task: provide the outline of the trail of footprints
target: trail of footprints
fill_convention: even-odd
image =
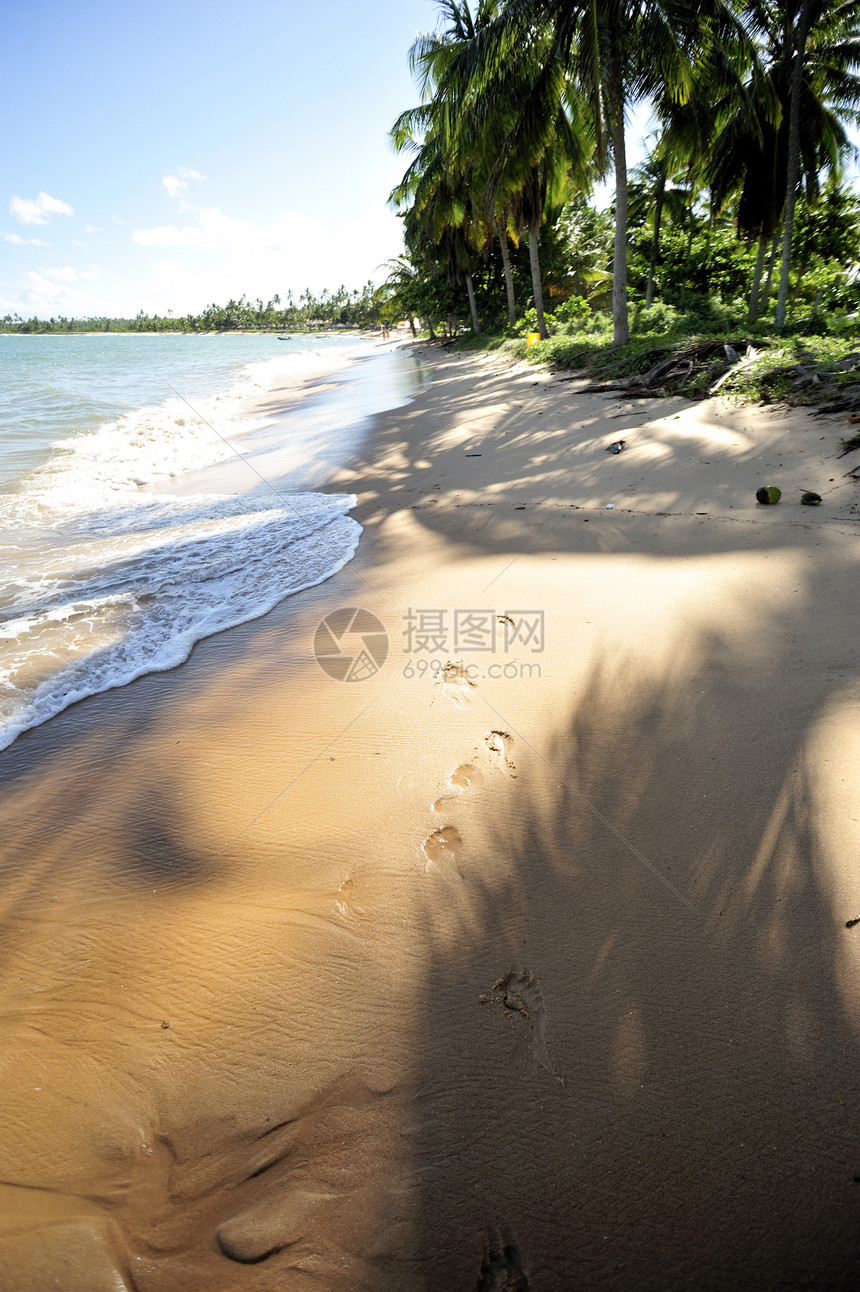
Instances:
[[[338,1191],[330,1189],[330,1151],[341,1143],[344,1117],[364,1121],[373,1097],[366,1090],[334,1088],[321,1094],[313,1103],[280,1125],[261,1132],[256,1143],[236,1145],[233,1186],[246,1196],[219,1225],[214,1239],[225,1258],[240,1265],[258,1265],[281,1253],[295,1249],[299,1269],[306,1235],[319,1229],[321,1214],[337,1213]],[[545,1011],[539,983],[527,970],[511,970],[494,984],[493,995],[480,996],[481,1003],[501,1002],[509,1019],[522,1018],[530,1025],[533,1055],[540,1066],[565,1084],[550,1062],[545,1041]],[[517,771],[512,757],[513,739],[508,731],[493,729],[474,752],[473,761],[458,766],[449,776],[446,791],[431,807],[441,815],[451,803],[480,788],[488,775],[500,774],[515,779]],[[529,1283],[513,1236],[489,1231],[475,1292],[528,1292]],[[423,844],[426,871],[437,870],[452,882],[464,883],[460,862],[464,844],[457,828],[447,823],[431,833]],[[453,673],[440,681],[442,686],[461,693],[472,682]],[[339,1133],[333,1137],[328,1122],[336,1113]],[[294,1182],[295,1161],[300,1167],[304,1188]],[[277,1187],[257,1189],[261,1176]],[[307,1159],[312,1158],[315,1169],[308,1174]]]
[[[421,848],[425,858],[425,871],[445,865],[447,877],[455,882],[463,882],[464,877],[457,858],[463,847],[459,831],[453,825],[446,825],[430,833]],[[475,751],[476,759],[486,761],[490,772],[497,771],[514,778],[516,774],[515,765],[510,755],[513,739],[508,731],[494,730],[484,737],[482,746]],[[448,778],[447,792],[432,804],[432,812],[440,814],[446,810],[446,805],[458,799],[470,790],[482,786],[485,774],[476,763],[466,763],[456,768]]]
[[[543,997],[538,980],[526,969],[512,969],[493,984],[493,995],[480,995],[481,1004],[501,1003],[509,1020],[521,1019],[529,1026],[532,1053],[537,1063],[564,1086],[564,1079],[553,1066],[546,1045],[546,1021]],[[512,756],[514,741],[510,732],[495,728],[487,734],[474,753],[473,761],[458,766],[449,776],[445,792],[431,806],[435,814],[444,814],[450,805],[483,786],[486,776],[496,774],[516,779],[516,765]],[[528,1292],[530,1285],[517,1244],[511,1234],[501,1234],[490,1229],[475,1287],[476,1292]],[[433,831],[424,842],[425,873],[436,869],[456,884],[465,882],[460,863],[463,852],[463,841],[457,828],[450,824]],[[442,680],[442,686],[461,685],[460,678]]]
[[[545,1039],[545,1008],[538,980],[525,969],[512,969],[493,984],[493,994],[480,995],[481,1004],[501,1003],[511,1021],[518,1015],[530,1026],[532,1052],[537,1063],[563,1086],[564,1079],[551,1062]],[[438,814],[445,812],[447,805],[484,783],[484,773],[476,763],[484,760],[490,773],[497,772],[512,778],[516,778],[516,766],[512,758],[513,738],[509,732],[495,728],[486,735],[475,753],[476,761],[458,766],[448,778],[448,791],[432,804],[432,810]],[[453,825],[445,825],[431,833],[422,846],[425,862],[425,871],[438,870],[451,882],[460,884],[465,881],[460,862],[463,851],[463,842],[459,832]]]

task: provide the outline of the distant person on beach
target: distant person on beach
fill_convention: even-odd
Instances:
[[[388,325],[383,325],[382,330],[382,339],[386,340],[389,339],[389,329]]]

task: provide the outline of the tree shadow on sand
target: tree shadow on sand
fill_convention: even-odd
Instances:
[[[824,647],[816,680],[794,667],[733,672],[729,644],[715,636],[687,644],[687,665],[655,674],[636,658],[602,656],[594,661],[584,693],[548,747],[530,746],[527,726],[509,727],[519,773],[462,819],[461,886],[439,872],[429,893],[423,921],[429,954],[425,1007],[417,1021],[412,1145],[423,1278],[415,1286],[476,1292],[487,1289],[808,1287],[853,1287],[860,1253],[860,1148],[854,1123],[860,1087],[858,1040],[849,984],[858,967],[848,909],[835,908],[834,860],[823,840],[821,810],[807,748],[808,734],[851,673],[848,632]],[[809,617],[792,626],[797,658],[816,646],[814,604]]]

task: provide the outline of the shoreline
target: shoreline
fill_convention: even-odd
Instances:
[[[198,639],[263,614],[300,587],[316,586],[350,558],[361,529],[344,515],[351,501],[313,494],[313,476],[325,477],[324,449],[334,453],[356,439],[366,409],[397,400],[395,362],[377,354],[375,347],[351,344],[303,351],[286,361],[276,357],[243,364],[218,393],[191,401],[176,392],[160,405],[144,406],[89,432],[44,445],[45,461],[20,480],[4,503],[7,537],[3,550],[2,591],[5,608],[2,668],[8,679],[2,710],[1,746],[6,749],[16,735],[51,718],[74,701],[123,685],[144,673],[176,667]],[[269,545],[268,567],[260,559],[260,543]],[[267,474],[279,477],[278,487],[264,488]],[[283,474],[287,464],[292,466],[295,484]]]
[[[198,642],[185,665],[79,704],[22,737],[4,754],[4,1128],[0,1280],[15,1292],[36,1292],[62,1272],[67,1286],[163,1292],[303,1285],[338,1292],[515,1286],[558,1292],[576,1283],[655,1288],[838,1283],[860,1254],[851,1181],[858,1168],[848,1111],[860,1097],[860,948],[845,923],[858,915],[857,655],[850,612],[856,586],[856,493],[834,468],[837,426],[792,414],[596,395],[530,368],[441,353],[419,342],[410,350],[433,367],[432,384],[409,403],[381,414],[321,489],[357,495],[362,540],[339,574],[251,622]],[[335,682],[313,658],[317,626],[331,614],[356,605],[376,616],[388,632],[388,659],[366,682]],[[782,484],[778,508],[755,504],[760,483]],[[818,489],[822,507],[800,507],[800,488]]]

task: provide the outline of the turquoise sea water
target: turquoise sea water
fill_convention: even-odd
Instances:
[[[372,413],[406,402],[422,381],[415,361],[359,337],[321,336],[280,341],[273,336],[0,336],[0,749],[74,702],[184,661],[198,639],[264,613],[286,596],[330,578],[353,554],[362,530],[349,515],[353,496],[318,493],[330,463],[343,459]],[[227,496],[206,483],[217,464],[234,458],[241,449],[251,486]]]
[[[86,432],[143,407],[159,405],[172,396],[171,385],[192,401],[228,389],[248,365],[275,359],[288,366],[291,359],[317,354],[334,356],[356,347],[356,342],[341,336],[295,337],[285,342],[270,334],[225,334],[202,335],[122,334],[54,336],[0,335],[0,491],[16,487],[14,481],[43,462],[52,443],[66,436]]]

